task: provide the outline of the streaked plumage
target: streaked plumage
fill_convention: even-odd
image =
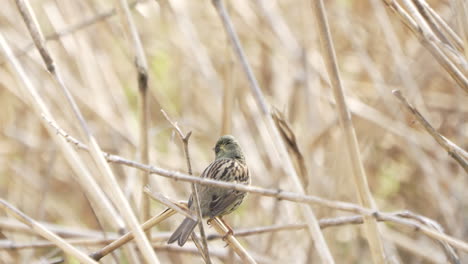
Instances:
[[[246,184],[250,184],[250,174],[246,164],[242,150],[234,137],[227,135],[222,137],[218,140],[214,149],[216,156],[215,160],[202,172],[201,177],[209,178],[229,182]],[[211,218],[228,214],[235,210],[242,202],[247,193],[234,190],[225,189],[204,185],[197,185],[202,216]],[[178,246],[183,246],[194,229],[197,223],[193,220],[189,218],[185,218],[181,225],[180,225],[168,240],[168,244],[178,241]],[[195,206],[192,202],[192,195],[188,203],[190,210],[195,211]]]

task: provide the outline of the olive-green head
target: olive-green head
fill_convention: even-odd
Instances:
[[[242,149],[237,141],[233,136],[229,135],[224,135],[219,138],[216,144],[214,149],[216,157],[216,159],[227,158],[231,158],[238,159],[240,162],[245,163],[245,160]]]

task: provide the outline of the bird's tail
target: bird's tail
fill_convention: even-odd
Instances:
[[[167,243],[170,244],[176,241],[178,241],[178,246],[183,246],[186,242],[189,236],[190,236],[194,229],[197,224],[197,222],[187,217],[188,218],[185,218],[181,224],[170,237]]]

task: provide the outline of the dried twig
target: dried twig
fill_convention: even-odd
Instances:
[[[139,158],[142,163],[149,163],[148,129],[150,125],[148,98],[148,69],[147,62],[141,41],[134,21],[130,11],[129,5],[126,0],[119,0],[120,7],[123,11],[122,20],[125,20],[126,30],[127,33],[130,37],[135,55],[135,67],[137,71],[137,75],[139,96],[139,150]],[[140,205],[141,219],[145,221],[150,218],[150,204],[149,197],[143,195],[141,196]],[[141,182],[141,187],[149,185],[149,174],[145,172],[140,172]],[[151,241],[151,233],[150,229],[146,234]]]
[[[402,212],[398,212],[396,215],[403,218],[407,218],[412,219],[428,227],[438,231],[441,233],[444,233],[444,231],[440,224],[433,220],[423,216],[414,214],[414,213],[408,211],[404,211]],[[448,243],[443,241],[437,240],[441,246],[450,263],[455,264],[459,264],[461,263],[459,257],[455,251]]]
[[[468,173],[468,154],[461,148],[438,133],[430,124],[420,113],[420,112],[409,103],[399,90],[393,90],[392,92],[405,107],[409,113],[413,115],[416,119],[424,128],[436,141],[439,145],[443,147],[452,158]]]
[[[235,230],[236,237],[242,237],[262,234],[274,232],[302,230],[307,228],[307,224],[303,223],[298,224],[287,224],[266,226]],[[319,219],[320,229],[349,225],[363,224],[364,220],[362,215],[353,215],[351,216],[346,216],[331,218]],[[432,220],[408,211],[398,211],[385,214],[388,216],[412,219],[423,226],[443,232],[443,230],[438,223]],[[105,243],[113,243],[118,240],[124,243],[130,242],[133,237],[128,238],[128,233],[119,239],[93,238],[77,238],[67,239],[66,242],[73,245],[87,246],[98,245]],[[23,244],[10,241],[0,241],[0,248],[5,249],[11,249],[44,248],[56,246],[52,243],[47,241],[38,241],[36,242]],[[451,250],[445,252],[447,256],[452,263],[457,263],[458,257],[452,248]],[[167,240],[170,234],[161,234],[153,236],[153,242],[162,241]],[[225,238],[226,233],[220,233],[207,236],[207,240],[212,240]],[[390,221],[389,219],[384,217],[380,214],[376,214],[375,217],[377,221]],[[166,218],[173,214],[175,209],[166,209],[161,215],[166,214]],[[415,231],[421,231],[421,228],[416,228]],[[442,245],[443,249],[446,250],[446,245]],[[80,237],[80,232],[74,235]],[[66,229],[63,227],[58,228],[61,230]],[[180,205],[176,206],[181,210]],[[152,223],[155,224],[161,221]]]
[[[136,237],[134,236],[133,232],[129,232],[124,235],[103,248],[89,255],[94,259],[98,261],[103,257],[132,240]],[[166,209],[158,215],[151,218],[141,225],[141,230],[147,230],[151,228],[157,224],[168,218],[177,212],[171,209]]]
[[[87,18],[80,22],[74,24],[61,30],[44,36],[44,40],[47,41],[57,40],[64,37],[74,33],[85,28],[93,25],[116,15],[117,13],[116,8],[112,8],[101,12],[91,17]],[[30,42],[23,47],[19,49],[19,51],[14,53],[17,58],[21,58],[34,48],[35,45],[34,42]],[[133,9],[140,3],[143,3],[150,0],[137,0],[130,3],[129,7]],[[0,65],[2,65],[6,62],[0,60]]]
[[[155,192],[151,192],[149,188],[145,186],[144,191],[145,193],[152,198],[165,205],[169,208],[181,214],[186,217],[188,217],[194,220],[194,221],[198,221],[198,218],[193,215],[189,211],[185,210],[180,207],[180,203],[178,204],[172,201],[161,194]]]
[[[440,36],[455,48],[460,51],[464,51],[463,42],[461,39],[450,27],[431,7],[425,0],[413,0],[415,4],[419,11],[430,24],[431,28],[438,33],[438,36]]]
[[[85,254],[74,247],[61,238],[56,235],[34,220],[8,203],[8,202],[0,198],[0,205],[3,209],[11,214],[17,219],[27,225],[36,232],[43,237],[52,242],[67,253],[75,257],[79,260],[84,263],[98,263],[90,258]]]
[[[425,27],[425,23],[422,19],[418,19],[418,23],[403,9],[397,1],[393,0],[382,0],[391,11],[396,14],[399,18],[416,36],[421,43],[434,57],[445,69],[451,76],[455,81],[464,91],[468,93],[468,79],[453,63],[442,51],[435,42],[437,38]],[[405,3],[410,4],[409,0],[405,0]],[[417,12],[412,13],[417,15]]]
[[[359,148],[355,132],[350,113],[345,100],[340,74],[338,68],[334,47],[323,2],[322,0],[318,0],[314,2],[314,11],[322,47],[323,57],[332,86],[334,96],[336,103],[339,119],[345,138],[347,149],[347,153],[351,161],[355,189],[358,197],[359,203],[365,207],[374,210],[378,210],[374,201],[367,182],[367,178],[360,155]],[[385,263],[385,253],[376,220],[369,217],[365,219],[364,225],[369,246],[374,263]]]
[[[225,226],[221,219],[218,217],[213,218],[215,219],[210,219],[210,224],[214,226],[218,233],[222,234],[226,237],[223,238],[224,242],[225,240],[241,259],[244,263],[248,263],[252,264],[257,262],[248,254],[248,253],[234,236],[233,234],[229,233],[229,227]]]
[[[202,220],[203,218],[200,205],[199,196],[196,184],[192,183],[191,188],[192,188],[193,200],[196,206],[196,213],[198,217],[198,224],[200,231],[200,236],[201,234],[203,248],[202,255],[206,263],[209,264],[212,262],[209,256],[209,251],[205,233]],[[164,116],[177,132],[180,138],[183,142],[185,155],[187,164],[188,172],[189,175],[192,175],[192,170],[191,163],[188,146],[188,142],[190,137],[192,133],[191,131],[184,135],[184,134],[177,124],[173,122],[169,117],[164,110],[161,110]],[[195,237],[195,233],[191,233],[194,235]]]

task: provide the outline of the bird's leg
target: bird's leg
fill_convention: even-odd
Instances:
[[[231,235],[233,235],[233,231],[229,224],[226,223],[222,217],[219,217],[220,220],[225,226],[228,230],[228,232],[226,232],[226,233],[222,238],[222,240],[226,242],[227,238]]]

